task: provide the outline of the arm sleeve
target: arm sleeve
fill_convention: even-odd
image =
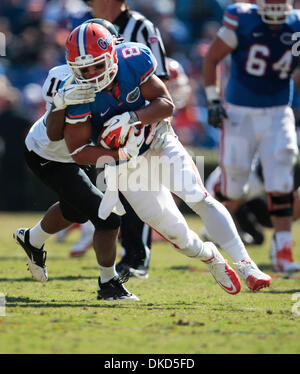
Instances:
[[[140,85],[144,83],[149,79],[152,74],[156,72],[157,64],[156,60],[150,49],[146,46],[140,43],[126,43],[126,46],[122,49],[121,54],[122,52],[123,57],[127,55],[125,58],[127,61],[128,66],[134,75],[134,79],[137,85]]]
[[[74,124],[82,122],[86,122],[89,117],[91,117],[91,111],[90,104],[86,103],[87,104],[68,105],[65,111],[65,122],[69,124]],[[70,79],[70,72],[69,75],[65,79],[61,81],[58,88],[62,88],[66,82],[66,81]],[[71,83],[76,83],[75,80]]]
[[[218,37],[224,41],[227,45],[233,49],[236,49],[238,45],[238,39],[236,34],[235,31],[232,30],[224,26],[222,26],[219,30],[217,34]]]
[[[65,122],[69,124],[74,124],[82,122],[86,122],[89,117],[91,117],[91,110],[89,104],[79,104],[77,105],[71,105],[66,108],[65,117]]]
[[[225,27],[231,30],[236,31],[239,25],[239,18],[236,5],[232,5],[228,7],[227,8],[224,13],[222,23]]]
[[[143,84],[144,83],[149,79],[152,74],[156,73],[157,66],[157,62],[156,59],[149,48],[145,47],[142,48],[141,62],[139,72],[140,75],[139,80],[139,85]]]

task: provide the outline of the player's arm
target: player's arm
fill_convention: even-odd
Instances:
[[[64,128],[64,138],[66,142],[67,146],[72,157],[75,162],[80,165],[96,165],[98,159],[103,156],[108,156],[115,160],[119,160],[118,151],[112,150],[108,150],[98,146],[94,146],[90,144],[90,141],[92,133],[92,128],[90,120],[75,124],[66,124]]]
[[[213,86],[217,86],[217,67],[220,62],[228,55],[232,53],[234,49],[224,42],[221,38],[217,37],[211,45],[204,59],[203,64],[203,75],[205,87]]]
[[[218,128],[222,128],[222,119],[228,117],[222,103],[220,95],[220,90],[217,81],[217,72],[218,64],[228,55],[233,52],[233,48],[223,41],[221,38],[217,37],[212,44],[209,49],[207,54],[204,59],[203,66],[203,75],[206,95],[208,103],[208,123],[214,127]]]
[[[172,116],[175,107],[169,92],[166,86],[157,76],[153,74],[147,81],[140,86],[141,93],[145,100],[149,101],[149,105],[145,106],[146,107],[140,109],[135,112],[140,122],[145,125],[153,123],[158,122],[164,119]]]
[[[48,138],[52,141],[57,141],[63,139],[64,135],[65,119],[65,109],[54,111],[51,110],[48,115],[46,121],[47,130],[47,134]]]
[[[47,135],[51,141],[57,141],[63,139],[64,135],[66,108],[70,105],[85,104],[89,104],[95,100],[95,92],[94,87],[88,84],[74,84],[74,77],[72,74],[68,79],[64,81],[62,87],[57,90],[53,97],[53,103],[50,111],[46,119]]]

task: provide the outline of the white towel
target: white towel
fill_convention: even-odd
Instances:
[[[105,165],[105,172],[104,170],[105,175],[106,185],[107,187],[102,200],[99,207],[98,214],[99,217],[104,220],[113,212],[121,216],[125,214],[126,212],[119,198],[118,181],[118,166]]]

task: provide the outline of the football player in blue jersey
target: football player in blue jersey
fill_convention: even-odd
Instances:
[[[36,271],[38,266],[30,256],[43,252],[44,242],[49,236],[73,222],[83,222],[89,218],[93,223],[99,240],[99,228],[114,228],[113,235],[117,225],[116,213],[125,213],[119,200],[119,190],[142,220],[159,232],[181,253],[189,257],[194,257],[203,261],[221,288],[229,294],[237,294],[241,288],[239,277],[223,257],[213,243],[201,241],[197,234],[192,231],[173,200],[171,191],[186,202],[202,219],[212,238],[228,253],[235,263],[238,272],[251,290],[257,291],[270,285],[271,277],[260,271],[247,252],[238,234],[230,214],[223,205],[211,197],[205,189],[196,166],[173,132],[168,119],[173,113],[174,105],[165,84],[155,75],[156,61],[149,48],[140,43],[123,43],[116,45],[115,40],[106,28],[96,23],[82,24],[70,33],[66,45],[66,59],[71,73],[65,77],[54,97],[52,108],[31,129],[26,139],[26,161],[37,176],[59,194],[61,202],[50,209],[40,223],[30,230],[18,229],[15,236],[30,258],[30,268],[38,280],[43,280]],[[136,296],[131,294],[124,288],[115,274],[115,236],[108,233],[102,242],[97,241],[97,258],[100,270],[98,297],[102,299],[118,299],[137,300]],[[106,162],[106,191],[103,198],[86,178],[78,165],[93,165]],[[170,184],[159,171],[161,161],[170,175]],[[112,188],[112,179],[117,175],[117,188]],[[101,250],[109,257],[103,264]],[[117,160],[118,164],[111,164],[111,160]],[[136,177],[146,184],[138,183]]]
[[[112,158],[126,160],[135,157],[136,168],[132,161],[120,163],[116,166],[107,165],[106,170],[107,188],[99,209],[100,218],[105,219],[113,209],[122,210],[119,199],[119,190],[141,219],[152,227],[170,242],[182,253],[190,257],[196,257],[204,261],[219,285],[228,293],[235,294],[240,291],[240,282],[236,273],[227,263],[214,244],[203,242],[188,226],[172,197],[171,191],[186,202],[203,220],[205,225],[213,238],[232,258],[236,265],[238,271],[250,289],[255,291],[269,286],[271,279],[268,275],[261,272],[249,256],[239,236],[229,213],[223,206],[209,195],[204,187],[197,169],[190,157],[173,132],[168,119],[173,113],[174,105],[165,84],[155,75],[156,61],[149,48],[141,43],[123,43],[116,45],[109,32],[101,26],[92,23],[84,24],[73,30],[67,41],[67,62],[74,77],[68,78],[62,83],[54,102],[56,108],[50,112],[47,118],[47,131],[51,140],[64,139],[74,161],[79,164],[95,164],[105,148]],[[77,84],[86,84],[95,86],[96,96],[93,101],[75,105],[60,105],[59,96]],[[159,171],[161,161],[170,174],[170,184]],[[118,180],[117,189],[111,189],[112,176],[111,172],[115,172]],[[134,183],[137,177],[147,184]],[[148,170],[155,174],[149,177]]]
[[[300,31],[300,15],[292,6],[292,0],[257,0],[256,4],[237,3],[228,7],[224,13],[223,24],[219,31],[206,56],[203,69],[208,105],[209,122],[212,126],[222,128],[222,137],[220,153],[220,165],[222,169],[221,191],[224,196],[232,200],[241,199],[247,191],[247,183],[254,155],[257,151],[262,165],[265,189],[268,195],[270,215],[275,232],[271,243],[271,260],[275,271],[292,272],[300,270],[300,266],[292,258],[292,237],[291,230],[293,211],[293,170],[298,152],[294,115],[290,106],[292,89],[291,73],[299,64],[299,57],[293,54],[293,34]],[[225,95],[226,107],[222,103],[217,84],[217,67],[220,61],[231,54],[231,69]]]

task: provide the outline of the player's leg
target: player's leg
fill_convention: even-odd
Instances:
[[[163,237],[168,241],[181,253],[189,257],[193,257],[198,258],[207,264],[207,266],[219,285],[228,293],[235,294],[239,292],[240,288],[240,283],[238,277],[232,268],[226,262],[213,243],[208,242],[203,243],[196,233],[190,230],[183,216],[180,212],[174,201],[170,192],[162,185],[158,191],[132,191],[128,189],[122,192],[141,220],[148,224],[154,229]]]
[[[98,216],[98,209],[102,198],[102,194],[92,183],[84,171],[75,164],[71,163],[47,162],[43,159],[33,152],[26,150],[25,153],[26,162],[31,169],[44,183],[58,194],[60,199],[60,204],[49,210],[46,214],[42,222],[44,231],[51,235],[58,231],[61,216],[63,217],[62,221],[85,223],[89,218],[95,227],[94,240],[94,248],[100,271],[99,284],[102,282],[104,286],[98,290],[98,297],[108,299],[120,299],[137,300],[136,296],[129,293],[120,282],[115,269],[116,245],[120,223],[120,219],[117,215],[112,213],[106,220],[101,220]]]
[[[123,252],[123,256],[120,262],[116,265],[117,273],[122,274],[129,272],[130,276],[135,276],[139,278],[148,278],[149,274],[148,275],[150,257],[152,230],[147,224],[141,221],[125,198],[120,194],[121,201],[127,213],[121,218],[121,244]]]
[[[294,195],[293,212],[293,221],[297,221],[300,217],[300,187],[299,187],[295,190]]]
[[[237,216],[237,212],[245,206],[241,200],[230,201],[232,200],[224,199],[224,195],[221,195],[220,187],[221,183],[221,169],[219,165],[210,174],[207,178],[205,182],[205,187],[209,193],[219,201],[221,201],[230,213],[235,223],[241,238],[245,244],[249,244],[249,240],[253,242],[254,238],[247,233],[240,225],[240,221]],[[204,226],[201,231],[201,236],[205,238],[209,239],[209,235]],[[248,214],[242,216],[248,223]]]
[[[78,226],[80,231],[80,237],[72,246],[69,253],[71,257],[80,257],[84,255],[87,251],[87,250],[93,246],[94,226],[90,220]],[[95,166],[80,166],[84,171],[95,186],[96,183],[97,171]]]
[[[180,160],[180,162],[175,161],[177,164],[169,168],[172,181],[180,180],[184,183],[178,189],[179,183],[171,184],[171,191],[177,195],[191,207],[202,219],[206,229],[213,241],[219,245],[224,251],[228,253],[233,260],[237,265],[238,270],[250,289],[257,290],[270,284],[270,277],[260,271],[251,259],[238,233],[232,217],[224,205],[219,202],[207,193],[203,186],[199,173],[194,163],[181,144],[170,139],[162,153],[175,160]],[[172,157],[174,153],[177,157]]]
[[[269,210],[274,230],[274,234],[271,246],[271,260],[275,271],[282,271],[287,272],[300,271],[300,265],[294,262],[292,255],[292,232],[294,189],[293,173],[292,173],[296,160],[298,152],[297,141],[295,129],[294,117],[291,107],[281,108],[273,108],[271,113],[272,117],[272,122],[266,135],[263,139],[260,146],[260,156],[262,164],[266,192],[268,193],[269,205]]]
[[[44,249],[44,243],[51,235],[67,227],[72,223],[63,217],[59,203],[56,203],[50,207],[43,218],[31,229],[23,228],[18,229],[13,235],[19,245],[20,244],[26,253],[28,260],[28,269],[32,274],[35,279],[42,282],[47,281],[48,277],[46,262],[46,252]],[[43,177],[44,172],[43,167],[45,160],[33,152],[29,152],[25,146],[25,159],[27,164],[34,174],[44,182]]]
[[[72,178],[65,179],[66,186],[64,188],[64,200],[61,204],[64,217],[72,221],[83,223],[90,220],[94,226],[93,245],[100,273],[98,280],[98,299],[113,300],[139,300],[136,296],[131,293],[123,286],[122,281],[118,275],[115,268],[116,251],[120,222],[120,217],[113,213],[105,220],[98,218],[98,209],[102,199],[102,194],[93,184],[83,170],[75,165],[71,165],[74,170]]]

